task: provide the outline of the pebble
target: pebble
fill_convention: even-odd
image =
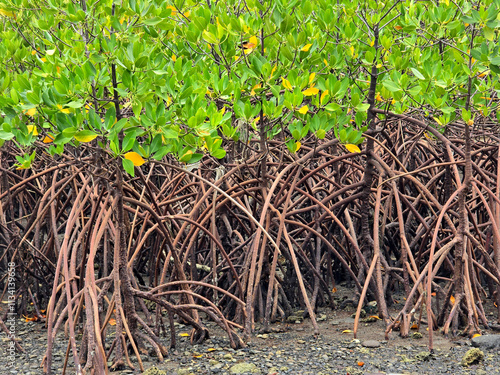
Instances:
[[[496,334],[497,335],[484,335],[475,337],[471,340],[472,346],[477,347],[484,349],[491,349],[500,348],[500,335]]]
[[[256,365],[252,363],[242,362],[232,366],[230,369],[230,373],[233,374],[254,373],[260,373],[260,371]]]
[[[375,340],[366,340],[362,342],[362,346],[369,348],[377,348],[381,345],[379,341]]]

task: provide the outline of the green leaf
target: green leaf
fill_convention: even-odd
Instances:
[[[421,80],[425,80],[425,78],[419,70],[415,68],[410,68],[410,69],[413,73],[415,76],[416,77]]]
[[[99,135],[89,130],[83,130],[74,134],[74,138],[78,141],[83,143],[92,141],[94,139]]]
[[[222,159],[226,155],[226,151],[223,149],[222,148],[218,148],[218,149],[212,151],[211,154],[213,156],[218,159]]]
[[[401,89],[395,82],[388,80],[387,80],[383,82],[383,86],[388,90],[391,92],[394,92],[401,91]]]
[[[209,43],[213,44],[217,44],[218,43],[217,39],[214,34],[213,34],[206,30],[204,30],[202,34],[204,39]]]
[[[122,158],[122,165],[124,169],[130,176],[134,177],[135,173],[134,167],[134,163],[130,160],[124,158],[123,160]]]

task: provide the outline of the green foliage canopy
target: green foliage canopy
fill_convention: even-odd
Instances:
[[[87,143],[123,160],[123,167],[130,173],[147,158],[160,159],[169,153],[186,163],[197,162],[205,152],[219,159],[227,155],[224,146],[239,139],[242,121],[268,140],[280,136],[291,152],[298,152],[303,138],[312,135],[320,139],[334,135],[353,152],[363,140],[369,104],[369,83],[376,78],[377,83],[373,106],[399,113],[410,113],[428,117],[432,125],[444,131],[447,124],[459,118],[471,124],[476,116],[487,117],[496,114],[500,58],[498,40],[500,1],[386,1],[356,0],[331,2],[326,0],[232,0],[199,2],[191,0],[95,0],[75,2],[64,0],[1,0],[0,7],[0,143],[13,142],[19,149],[17,168],[29,168],[38,150],[44,149],[52,155],[61,154],[66,146]]]

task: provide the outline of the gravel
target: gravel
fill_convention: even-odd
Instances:
[[[353,339],[353,332],[341,333],[352,329],[352,320],[349,313],[325,311],[329,318],[319,323],[321,335],[314,338],[311,321],[307,318],[301,323],[273,325],[274,331],[253,336],[249,339],[247,347],[237,350],[232,349],[226,336],[212,323],[206,323],[213,337],[199,345],[189,345],[189,338],[179,334],[190,332],[190,328],[178,325],[178,346],[170,351],[164,362],[158,363],[155,357],[142,356],[144,365],[151,375],[232,374],[302,374],[306,375],[347,374],[488,374],[499,374],[500,353],[497,346],[491,346],[500,340],[500,335],[490,334],[473,339],[474,345],[479,345],[485,356],[466,367],[460,363],[471,348],[471,341],[465,338],[447,339],[438,333],[434,334],[435,352],[430,354],[427,347],[427,332],[422,330],[422,340],[400,338],[396,332],[391,333],[388,341],[381,340],[384,336],[384,326],[382,321],[367,323],[358,330],[358,339]],[[22,339],[21,344],[26,350],[25,354],[19,355],[13,367],[6,362],[8,344],[3,334],[0,344],[0,373],[5,374],[43,375],[40,365],[45,352],[46,334],[42,324],[33,322],[27,323],[19,320],[18,337]],[[54,374],[61,374],[67,347],[67,342],[62,334],[57,336],[54,354]],[[112,374],[141,374],[138,370],[123,369]],[[75,374],[71,356],[68,362],[67,374]],[[137,369],[136,357],[131,355],[131,359]],[[170,338],[164,337],[164,341],[167,346]]]

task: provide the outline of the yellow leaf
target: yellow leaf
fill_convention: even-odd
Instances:
[[[258,45],[258,40],[256,36],[252,36],[251,38],[250,36],[249,43],[250,43],[254,45],[254,47]],[[250,48],[252,48],[251,46]]]
[[[184,13],[184,17],[189,18],[190,14],[190,11],[188,11]]]
[[[175,62],[176,60],[176,56],[174,53],[171,58],[173,59],[171,60]]]
[[[52,136],[48,135],[47,137],[46,135],[42,141],[44,143],[52,143],[54,139]]]
[[[277,65],[275,65],[272,70],[271,73],[271,77],[273,75],[277,68]]]
[[[26,112],[28,116],[29,115],[30,116],[34,116],[37,112],[36,108],[32,108],[30,109]]]
[[[315,77],[316,73],[314,73],[314,72],[310,74],[309,77],[309,83],[310,85],[313,81]]]
[[[115,326],[116,324],[116,319],[112,318],[110,318],[109,321],[109,323],[111,326]]]
[[[351,333],[353,333],[353,331],[348,329],[341,332],[344,334]]]
[[[478,333],[477,333],[473,335],[472,338],[479,337],[482,335]]]
[[[246,55],[250,54],[253,50],[253,48],[247,48],[249,49],[244,49],[244,51],[245,55]]]
[[[75,136],[74,134],[74,138],[78,141],[82,143],[90,142],[98,136],[97,134],[84,135],[80,135],[76,134]]]
[[[337,288],[335,286],[332,290],[332,293],[336,293],[337,292]]]
[[[36,55],[37,53],[36,49],[35,51],[34,49],[31,53],[32,55]]]
[[[326,90],[324,91],[323,91],[320,97],[320,101],[322,105],[325,97],[325,96],[329,94],[329,92],[330,91]]]
[[[202,358],[203,356],[203,354],[198,354],[200,355],[193,355],[193,358]]]
[[[313,44],[307,44],[303,47],[302,47],[301,51],[306,52],[308,52],[310,48],[312,45]]]
[[[454,296],[450,296],[450,300],[451,304],[454,304],[455,302],[455,297]]]
[[[308,96],[310,96],[318,94],[319,91],[320,90],[314,87],[311,87],[307,89],[303,91],[302,90],[303,95]]]
[[[467,122],[467,125],[470,126],[474,125],[474,120],[473,119],[469,119]]]
[[[325,58],[323,61],[325,64],[326,65],[328,66],[329,65],[327,60]]]
[[[296,148],[295,152],[297,152],[301,147],[301,142],[297,141],[296,144]]]
[[[42,62],[46,62],[48,60],[44,57],[42,58],[41,59]]]
[[[376,315],[371,315],[373,316],[369,316],[369,318],[380,320],[382,319],[380,317]]]
[[[418,324],[417,323],[413,323],[411,327],[409,328],[413,330],[419,329],[418,328]]]
[[[198,135],[203,137],[210,136],[210,132],[208,130],[204,129],[196,129],[197,136]]]
[[[364,366],[365,363],[361,361],[359,361],[358,360],[357,365],[360,367]]]
[[[259,83],[260,84],[255,85],[252,89],[250,94],[253,96],[257,94],[255,92],[254,90],[262,87],[263,86]]]
[[[140,166],[146,162],[144,160],[138,153],[134,152],[129,152],[125,154],[124,153],[124,158],[133,162],[134,166]]]
[[[370,42],[370,46],[373,47],[375,42],[375,40],[373,40]]]
[[[210,352],[216,351],[218,349],[212,348],[208,348],[207,351]]]
[[[183,337],[189,337],[189,334],[187,333],[180,333],[180,335],[178,336]]]
[[[177,13],[177,9],[174,6],[170,5],[165,7],[168,9],[171,9],[172,13],[171,11],[171,15],[175,15]]]
[[[482,78],[488,75],[490,71],[488,70],[487,70],[484,72],[479,74],[478,77]]]
[[[5,17],[15,18],[15,14],[11,11],[3,10],[5,9],[0,9],[0,15],[4,16]]]
[[[377,92],[376,97],[375,99],[380,102],[384,100],[382,98],[379,92],[378,94]]]
[[[293,89],[290,82],[285,78],[282,77],[282,85],[287,89],[291,91],[293,90]]]
[[[302,114],[306,114],[308,111],[308,107],[309,106],[305,105],[299,109],[298,112]]]
[[[72,112],[71,111],[69,108],[63,108],[62,105],[58,104],[57,107],[58,108],[60,112],[68,114]]]
[[[35,125],[27,125],[28,132],[33,135],[36,136],[39,134]]]
[[[348,151],[352,153],[359,153],[361,152],[360,148],[356,145],[352,144],[346,144],[345,146]]]

